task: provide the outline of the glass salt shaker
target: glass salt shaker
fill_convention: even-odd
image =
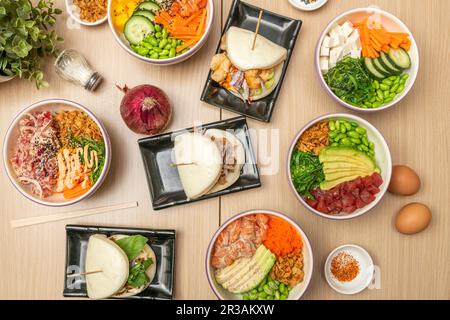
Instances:
[[[83,55],[75,50],[69,49],[63,51],[57,58],[55,62],[55,68],[57,73],[64,79],[72,82],[83,87],[89,91],[94,91],[98,86],[102,82],[103,78],[99,73],[93,70]]]

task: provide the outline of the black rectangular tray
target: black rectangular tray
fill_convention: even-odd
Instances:
[[[192,132],[194,128],[190,128],[141,139],[138,142],[142,157],[152,202],[153,209],[156,210],[224,195],[253,188],[260,187],[261,183],[254,153],[251,143],[247,122],[245,117],[241,116],[235,118],[224,120],[203,125],[198,129],[209,129],[213,128],[225,130],[234,130],[234,133],[244,146],[246,158],[246,162],[242,168],[240,178],[231,186],[224,190],[193,199],[188,200],[180,181],[177,168],[173,166],[172,155],[172,151],[174,144],[174,136],[187,132]]]
[[[102,234],[109,236],[114,234],[133,235],[139,234],[148,238],[148,243],[155,253],[157,262],[157,270],[154,279],[147,289],[135,296],[127,297],[127,299],[171,300],[173,296],[174,268],[175,258],[175,230],[157,230],[138,228],[128,228],[110,227],[79,225],[66,225],[66,259],[63,297],[87,297],[86,284],[84,276],[69,278],[65,275],[72,273],[84,272],[85,259],[88,241],[90,236],[96,234]]]
[[[209,73],[200,100],[209,104],[265,122],[269,122],[282,87],[283,82],[302,23],[302,21],[293,19],[264,10],[264,12],[259,30],[259,34],[287,49],[287,59],[285,60],[280,80],[274,91],[266,97],[250,103],[244,101],[234,95],[211,79],[211,70]],[[256,25],[261,8],[244,3],[239,0],[235,0],[231,7],[228,18],[222,33],[222,37],[231,25],[253,31],[256,29]],[[220,53],[220,42],[215,53]]]

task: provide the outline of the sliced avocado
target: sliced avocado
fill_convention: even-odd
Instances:
[[[320,189],[325,190],[329,190],[333,188],[342,183],[350,181],[358,178],[361,175],[355,174],[357,175],[348,176],[334,180],[329,180],[331,181],[326,180],[320,183]]]
[[[325,175],[326,181],[331,181],[336,180],[338,179],[352,176],[357,175],[361,177],[363,177],[373,174],[369,171],[365,171],[351,170],[349,171],[331,172],[325,172]]]
[[[368,167],[365,163],[361,162],[354,161],[350,161],[350,159],[341,159],[338,161],[333,161],[325,162],[323,163],[323,167],[324,171],[328,171],[347,170],[362,170],[369,171],[373,170],[373,166]]]
[[[235,293],[242,293],[254,289],[264,278],[270,271],[275,262],[275,256],[264,245],[260,245],[251,259],[245,258],[235,261],[232,265],[221,270],[216,273],[216,281],[229,291]]]
[[[363,163],[366,167],[375,169],[376,165],[370,157],[364,153],[354,149],[347,147],[328,147],[321,150],[319,157],[319,161],[322,163],[333,161],[338,161],[336,157],[342,157],[341,159],[345,162],[350,161]]]

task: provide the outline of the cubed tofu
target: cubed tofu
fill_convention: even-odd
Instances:
[[[329,33],[330,37],[333,37],[334,35],[338,35],[340,30],[340,26],[337,23],[333,23],[331,27],[330,25]]]
[[[341,41],[339,34],[336,34],[330,37],[330,48],[334,48],[339,46],[343,44]]]
[[[320,50],[320,56],[323,56],[328,57],[330,53],[330,48],[322,46]]]
[[[321,71],[323,72],[321,73],[325,73],[328,72],[329,68],[329,61],[327,57],[320,57],[319,62]]]
[[[329,48],[330,48],[330,38],[329,36],[325,36],[322,44],[322,47]]]
[[[343,57],[349,55],[351,51],[352,47],[351,44],[344,44],[342,47],[342,55]]]
[[[330,64],[335,65],[338,61],[342,59],[343,55],[343,48],[341,47],[337,47],[330,50],[330,56],[329,60]]]
[[[344,24],[341,25],[341,32],[344,36],[348,38],[350,36],[354,29],[353,26],[350,21],[345,21]]]
[[[361,56],[361,49],[357,49],[355,50],[351,50],[350,55],[353,58],[360,58]]]

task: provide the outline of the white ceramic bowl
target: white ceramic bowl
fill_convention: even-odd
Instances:
[[[391,178],[392,168],[392,162],[389,148],[382,134],[371,124],[367,121],[357,116],[343,113],[338,113],[336,114],[330,114],[321,116],[311,121],[300,130],[294,138],[289,149],[286,164],[286,170],[289,184],[296,198],[308,209],[319,216],[335,220],[344,220],[354,218],[362,215],[374,208],[380,201],[386,192]],[[342,119],[357,122],[362,127],[366,129],[368,139],[375,144],[375,159],[381,171],[381,175],[383,179],[383,183],[380,187],[380,192],[376,196],[374,201],[362,208],[355,210],[352,214],[335,215],[331,215],[323,213],[311,207],[298,193],[293,185],[290,167],[291,158],[297,143],[301,135],[310,127],[318,122],[330,120]]]
[[[112,20],[113,9],[112,8],[112,0],[108,0],[108,20],[111,31],[115,39],[122,48],[131,55],[140,60],[151,64],[164,66],[176,64],[186,60],[194,55],[206,42],[209,35],[211,31],[215,12],[214,7],[214,0],[208,0],[207,7],[207,18],[205,31],[200,40],[189,50],[183,54],[175,57],[161,60],[159,59],[153,59],[146,57],[140,55],[133,51],[129,43],[122,32],[116,29]]]
[[[376,7],[372,7],[368,8],[358,8],[347,11],[334,18],[325,28],[321,34],[316,46],[314,62],[317,74],[322,85],[328,94],[336,101],[349,109],[361,112],[375,112],[390,108],[402,100],[409,92],[412,88],[417,76],[419,68],[419,54],[416,42],[411,32],[405,24],[399,19],[390,13]],[[343,101],[335,95],[326,83],[322,74],[319,63],[320,53],[320,48],[324,38],[328,33],[332,25],[335,23],[341,24],[347,20],[356,21],[360,21],[368,14],[375,14],[379,14],[379,16],[383,25],[387,31],[396,32],[404,32],[410,34],[411,46],[409,53],[411,60],[411,67],[405,71],[409,76],[405,84],[404,90],[399,94],[392,101],[377,108],[373,108],[367,109],[354,106]]]
[[[92,22],[86,21],[81,19],[79,13],[80,13],[79,9],[73,2],[73,0],[65,0],[66,8],[67,11],[72,18],[78,23],[85,26],[96,26],[104,23],[108,19],[108,15],[107,14],[102,18],[94,22]]]
[[[304,259],[304,280],[292,289],[288,297],[288,300],[297,300],[301,298],[305,291],[306,291],[311,279],[313,270],[313,257],[311,245],[306,235],[296,222],[284,214],[275,211],[267,210],[253,210],[240,213],[234,216],[221,225],[221,226],[215,233],[209,244],[207,251],[205,262],[205,267],[208,281],[212,290],[219,300],[241,300],[241,295],[231,293],[218,284],[215,279],[213,267],[211,265],[211,258],[214,245],[219,234],[232,222],[247,215],[250,215],[259,213],[276,216],[284,220],[297,230],[301,237],[303,242],[303,247],[302,251]]]
[[[359,246],[351,244],[340,246],[332,251],[327,258],[324,267],[324,273],[327,281],[331,288],[342,294],[356,294],[368,287],[372,280],[374,275],[374,266],[373,261],[370,255],[366,250]],[[358,263],[360,268],[360,271],[356,278],[348,282],[341,282],[334,278],[331,272],[331,263],[333,258],[343,251],[353,256]]]
[[[292,6],[293,6],[300,10],[305,11],[312,11],[316,10],[320,8],[327,3],[328,0],[317,0],[314,2],[310,4],[307,4],[301,0],[288,0]]]
[[[16,189],[23,195],[30,200],[43,205],[55,207],[65,206],[77,203],[91,196],[101,185],[104,181],[109,170],[111,158],[111,148],[109,136],[105,128],[98,118],[90,111],[77,103],[68,100],[56,99],[50,99],[38,102],[24,109],[17,114],[13,120],[6,133],[3,148],[3,158],[5,169],[10,180]],[[42,199],[31,193],[31,186],[23,184],[19,182],[10,161],[15,150],[15,146],[19,135],[19,122],[23,117],[24,113],[36,111],[49,111],[53,112],[64,111],[69,111],[71,110],[79,110],[85,113],[98,125],[103,137],[105,145],[105,162],[103,170],[99,178],[96,182],[85,194],[70,200],[66,200],[61,193],[55,194]]]

